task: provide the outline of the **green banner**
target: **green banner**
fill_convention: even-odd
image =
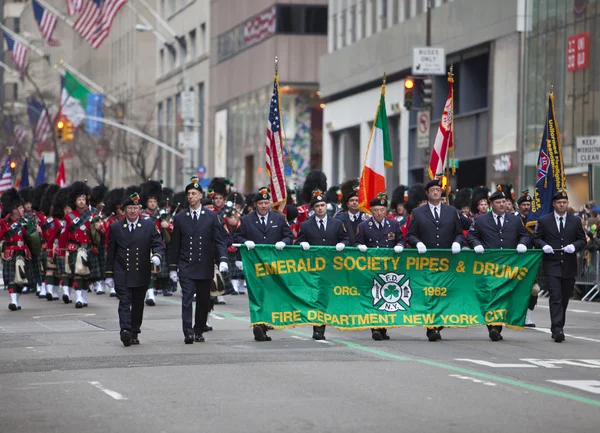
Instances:
[[[329,325],[341,330],[358,330],[376,327],[386,328],[424,326],[465,327],[494,324],[518,328],[523,327],[530,296],[542,255],[541,250],[533,250],[518,255],[515,250],[487,250],[479,256],[469,249],[453,256],[450,250],[431,250],[420,256],[416,250],[408,249],[397,255],[392,249],[370,249],[364,254],[352,246],[339,253],[333,247],[312,247],[307,252],[296,246],[277,251],[272,245],[257,245],[253,250],[241,249],[245,275],[249,291],[250,318],[252,324],[268,324],[278,329],[303,325]]]

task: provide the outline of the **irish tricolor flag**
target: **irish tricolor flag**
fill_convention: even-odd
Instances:
[[[61,114],[68,119],[71,123],[77,127],[85,118],[86,113],[85,109],[87,102],[87,98],[92,92],[80,82],[68,70],[62,79],[61,104]]]
[[[385,168],[392,166],[392,155],[390,145],[388,130],[388,122],[385,105],[385,83],[382,87],[379,105],[378,105],[372,130],[367,149],[365,161],[360,181],[359,190],[359,208],[363,211],[369,211],[369,202],[380,193],[386,193]]]

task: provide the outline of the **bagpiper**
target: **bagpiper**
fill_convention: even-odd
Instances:
[[[41,258],[44,271],[44,280],[42,290],[45,294],[46,300],[51,301],[59,299],[58,291],[59,279],[56,273],[57,268],[54,259],[54,245],[59,235],[62,228],[61,221],[64,217],[63,208],[59,207],[54,208],[52,205],[54,199],[60,188],[57,184],[52,184],[47,187],[41,200],[40,207],[40,212],[45,216],[45,220],[42,226],[42,253]]]
[[[53,253],[54,263],[56,266],[56,270],[54,274],[55,278],[59,280],[59,284],[62,289],[62,300],[66,305],[72,302],[71,296],[72,276],[67,271],[66,260],[66,256],[60,248],[60,237],[64,232],[66,224],[66,216],[73,210],[69,204],[70,187],[59,189],[54,197],[52,203],[52,211],[54,218],[60,218],[60,231],[58,237],[54,240]]]
[[[105,254],[106,250],[104,246],[106,243],[105,235],[106,227],[104,218],[102,216],[103,210],[105,206],[104,199],[109,189],[104,185],[102,184],[92,188],[89,201],[90,203],[90,208],[94,215],[97,215],[103,226],[103,230],[100,230],[100,234],[99,245],[97,257],[98,261],[98,267],[99,272],[90,275],[90,279],[93,290],[99,295],[105,294],[105,287],[104,276],[102,272],[105,266],[106,255]]]
[[[391,210],[387,217],[391,218],[396,219],[399,223],[401,227],[406,223],[406,219],[408,214],[405,208],[405,203],[408,197],[407,188],[405,185],[399,185],[394,189],[392,193],[391,206]]]
[[[162,201],[162,183],[154,180],[149,180],[141,185],[141,204],[142,208],[140,216],[143,219],[151,220],[159,231],[164,243],[165,239],[163,232],[168,235],[170,242],[170,235],[172,232],[172,223],[169,231],[169,223],[165,221],[161,221],[159,217],[159,202]],[[164,260],[160,266],[152,266],[151,279],[150,285],[146,293],[145,304],[149,306],[156,306],[156,290],[164,290],[168,287],[169,273],[168,266]],[[161,225],[166,225],[163,231]]]
[[[313,215],[313,210],[310,204],[313,197],[313,191],[317,190],[322,191],[327,190],[327,177],[321,170],[313,170],[306,176],[304,184],[299,194],[300,202],[300,206],[297,207],[298,213],[295,224],[291,225],[291,229],[295,239],[297,238],[301,224]]]

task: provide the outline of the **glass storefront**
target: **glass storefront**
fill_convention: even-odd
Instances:
[[[567,180],[572,204],[579,206],[588,201],[588,165],[577,163],[576,137],[600,135],[600,0],[528,0],[531,5],[531,26],[527,37],[524,124],[523,135],[524,184],[532,192],[536,177],[536,165],[547,110],[548,92],[553,85],[557,121],[559,125]],[[594,192],[600,193],[600,166],[592,167]]]

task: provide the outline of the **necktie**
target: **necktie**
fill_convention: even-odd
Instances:
[[[325,229],[324,222],[325,221],[321,220],[319,222],[320,227],[320,231],[323,233],[325,233]]]
[[[497,216],[497,225],[499,229],[502,229],[502,225],[501,218],[500,216]]]
[[[198,220],[197,213],[196,211],[193,211],[193,221],[196,222]]]
[[[130,223],[130,232],[133,232],[135,229],[135,225],[134,223]]]
[[[562,233],[564,228],[563,221],[563,217],[559,217],[559,232]]]
[[[264,229],[266,226],[266,219],[265,217],[261,217],[261,223]]]
[[[437,222],[439,219],[439,215],[437,209],[437,207],[434,207],[434,217]]]

